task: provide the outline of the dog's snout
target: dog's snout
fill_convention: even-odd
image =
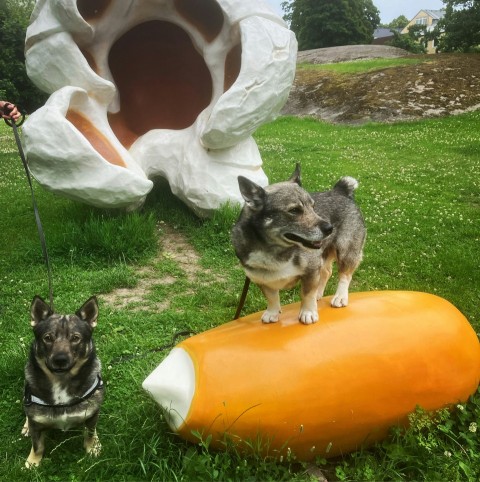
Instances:
[[[327,236],[331,234],[333,230],[333,227],[330,223],[323,221],[320,224],[320,228],[324,236]]]
[[[70,362],[70,358],[67,352],[61,352],[59,353],[58,353],[52,358],[52,362],[55,368],[61,369],[66,368],[69,366]]]

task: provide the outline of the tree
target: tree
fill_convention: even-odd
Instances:
[[[433,32],[433,36],[438,40],[438,49],[444,52],[450,52],[455,51],[468,52],[480,46],[480,0],[443,0],[446,5],[446,11],[445,15],[438,23]]]
[[[292,0],[283,2],[282,7],[285,13],[284,18],[290,25],[291,30],[295,33],[299,44],[299,50],[303,50],[343,45],[364,44],[370,44],[373,39],[373,32],[380,22],[379,11],[370,0]]]
[[[426,28],[421,25],[412,25],[406,34],[403,34],[395,30],[392,31],[394,38],[385,44],[395,47],[400,48],[415,54],[419,54],[426,53]]]
[[[402,15],[400,15],[400,16],[394,19],[388,24],[384,25],[384,28],[398,29],[402,29],[406,27],[408,25],[409,21],[406,16]]]
[[[0,98],[11,101],[20,106],[23,112],[30,112],[41,106],[46,99],[46,95],[35,87],[26,74],[24,50],[25,35],[31,13],[35,4],[35,0],[0,0]]]

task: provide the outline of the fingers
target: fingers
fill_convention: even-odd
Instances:
[[[12,119],[16,121],[21,117],[21,113],[20,113],[15,105],[9,102],[4,102],[2,107],[1,105],[0,107],[2,110],[2,118],[7,119]]]

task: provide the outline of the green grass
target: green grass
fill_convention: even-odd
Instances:
[[[398,58],[392,58],[370,59],[353,61],[322,64],[302,63],[297,64],[297,70],[320,70],[331,71],[342,74],[356,74],[391,68],[417,64],[427,61],[427,58],[417,57],[402,57]]]
[[[199,332],[232,319],[244,278],[230,244],[229,233],[239,209],[225,206],[210,220],[199,220],[161,184],[154,189],[141,213],[126,214],[87,207],[55,196],[36,185],[36,193],[52,262],[56,308],[65,312],[75,310],[92,294],[100,295],[100,318],[96,333],[97,348],[103,363],[107,392],[98,427],[104,451],[95,461],[84,456],[80,432],[50,432],[41,468],[27,473],[22,468],[31,444],[19,435],[23,422],[22,406],[23,370],[31,337],[28,308],[35,293],[48,297],[48,286],[26,181],[10,130],[0,125],[0,373],[1,481],[167,480],[310,480],[305,466],[292,458],[282,463],[255,455],[247,458],[228,445],[226,452],[211,452],[208,439],[191,446],[171,434],[155,403],[143,392],[140,384],[167,353],[150,351],[169,342],[177,331],[187,329]],[[353,280],[352,291],[394,289],[432,292],[456,304],[479,333],[480,271],[480,112],[446,119],[389,125],[372,124],[361,127],[334,126],[308,119],[282,118],[260,129],[255,136],[264,160],[264,168],[272,183],[288,178],[298,160],[302,165],[304,186],[311,191],[327,189],[342,175],[354,175],[361,183],[356,196],[369,228],[364,260]],[[475,428],[480,422],[480,393],[471,400],[451,413],[441,412],[433,420],[420,411],[412,415],[409,431],[394,430],[384,443],[332,461],[316,461],[330,480],[480,480],[480,442]],[[191,273],[167,250],[158,255],[167,228],[184,235],[199,253],[201,267]],[[117,288],[135,289],[147,280],[142,299],[121,308],[106,302],[104,297]],[[247,299],[244,313],[262,310],[266,302],[254,286]],[[284,303],[298,300],[297,289],[282,294]],[[327,289],[331,294],[336,281],[332,280]]]

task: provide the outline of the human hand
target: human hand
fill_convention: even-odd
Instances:
[[[9,102],[5,101],[0,101],[0,109],[1,117],[5,119],[14,120],[15,122],[19,120],[21,116],[21,113],[15,105]]]

